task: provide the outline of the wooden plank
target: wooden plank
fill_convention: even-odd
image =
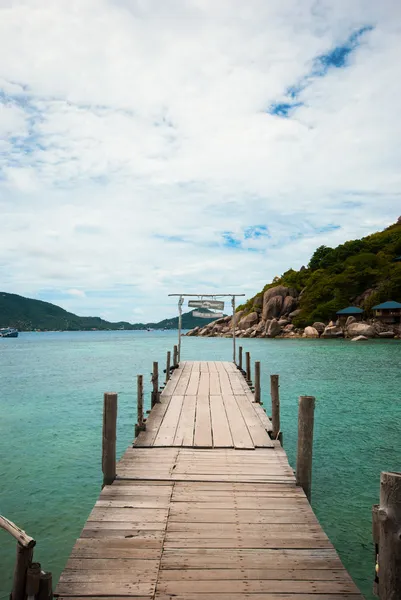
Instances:
[[[208,367],[209,373],[217,373],[217,370],[216,365],[214,361],[208,361]]]
[[[146,424],[146,431],[141,432],[134,442],[134,446],[139,447],[141,446],[146,447],[152,446],[156,437],[168,407],[170,401],[170,397],[164,396],[161,400],[161,402],[156,404],[148,417]]]
[[[213,445],[212,438],[211,421],[210,412],[209,397],[198,395],[196,398],[196,418],[194,436],[194,447],[210,447]]]
[[[71,570],[101,570],[105,572],[112,570],[113,571],[121,571],[133,568],[138,569],[142,568],[145,569],[147,565],[159,569],[159,559],[161,555],[161,551],[155,553],[154,558],[148,558],[116,559],[112,560],[106,559],[76,559],[70,558],[66,565],[66,569]]]
[[[209,396],[210,392],[209,377],[209,373],[207,372],[202,372],[201,370],[199,384],[197,395],[202,396]]]
[[[221,394],[221,390],[219,376],[217,369],[215,372],[211,372],[209,380],[210,384],[210,395],[219,395]]]
[[[255,411],[258,415],[263,427],[264,427],[267,432],[272,432],[273,429],[272,424],[261,404],[255,403],[253,407]]]
[[[189,383],[191,371],[187,369],[187,371],[183,370],[181,374],[178,382],[174,391],[174,395],[185,395]]]
[[[254,445],[251,438],[240,410],[234,397],[232,394],[224,394],[222,396],[233,441],[235,448],[244,448],[253,449]]]
[[[184,570],[176,569],[162,569],[159,576],[159,581],[182,581],[187,580],[191,581],[214,580],[270,580],[275,579],[285,580],[334,581],[341,581],[345,580],[349,582],[351,578],[341,569],[334,570],[332,569],[288,569],[274,570],[259,568],[241,568],[239,569],[188,569]]]
[[[67,595],[74,596],[78,595],[89,596],[103,595],[108,596],[116,595],[127,596],[152,596],[155,589],[155,582],[136,583],[135,578],[135,574],[132,575],[133,582],[114,580],[95,582],[66,582],[60,581],[57,586],[56,591],[56,595]]]
[[[172,396],[167,411],[161,424],[157,435],[154,442],[154,446],[171,446],[174,440],[178,422],[181,412],[184,396]]]
[[[283,593],[278,594],[266,592],[262,593],[230,593],[228,594],[221,594],[218,598],[223,598],[225,597],[230,600],[364,600],[360,594],[330,594],[329,596],[326,594],[303,594]],[[155,600],[216,600],[216,595],[213,593],[186,593],[182,594],[178,593],[173,596],[162,593],[156,593]]]
[[[253,406],[245,396],[235,395],[235,399],[244,419],[255,447],[273,447],[273,444],[268,434],[262,424],[259,417],[253,408]]]
[[[214,447],[233,447],[233,441],[228,421],[224,404],[221,395],[210,395],[210,402],[211,422],[213,442]]]
[[[190,396],[186,395],[184,398],[181,413],[176,432],[173,444],[175,446],[192,446],[193,444],[194,430],[196,403],[196,396]]]
[[[337,581],[277,580],[272,579],[268,580],[230,580],[221,581],[217,580],[211,581],[206,580],[196,581],[188,581],[184,580],[178,581],[158,581],[158,592],[175,595],[177,594],[198,593],[230,594],[235,593],[252,593],[250,594],[265,592],[271,593],[304,594],[358,594],[358,590],[352,581]]]
[[[188,386],[186,391],[186,395],[192,395],[196,396],[198,391],[200,375],[200,372],[194,369],[191,372],[189,381]]]

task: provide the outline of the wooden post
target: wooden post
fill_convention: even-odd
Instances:
[[[380,528],[379,519],[379,505],[377,504],[372,506],[372,535],[374,544],[374,548],[375,552],[374,554],[375,562],[373,592],[375,595],[379,597],[379,587],[378,568],[379,546],[380,533],[379,528]]]
[[[250,383],[251,385],[251,360],[250,353],[248,352],[246,352],[246,379],[249,385]]]
[[[158,362],[153,362],[152,384],[153,386],[152,394],[151,399],[151,408],[153,408],[156,404],[160,402],[159,395],[159,381],[158,366]]]
[[[166,369],[166,377],[165,382],[167,383],[170,377],[170,368],[171,356],[171,352],[169,351],[167,352]]]
[[[401,473],[391,472],[382,472],[380,480],[380,505],[378,510],[379,528],[379,586],[380,600],[397,600],[401,598]]]
[[[312,467],[313,435],[315,398],[311,396],[301,396],[299,400],[298,429],[298,443],[297,454],[296,477],[296,484],[302,487],[310,503],[311,495]]]
[[[52,589],[52,574],[49,572],[44,572],[42,571],[40,575],[40,581],[39,592],[35,600],[52,600],[53,596]]]
[[[116,436],[117,414],[117,393],[104,393],[103,425],[102,457],[103,487],[112,483],[116,476]]]
[[[17,546],[16,561],[14,571],[12,591],[10,597],[11,600],[25,600],[25,592],[27,572],[28,569],[31,564],[33,556],[33,546],[24,546],[19,542],[17,542]]]
[[[27,572],[26,583],[25,594],[28,598],[28,600],[32,598],[38,594],[40,585],[41,566],[40,563],[32,563],[30,567],[28,568]]]
[[[178,366],[178,346],[176,345],[174,345],[173,352],[173,366],[176,367]]]
[[[254,391],[255,402],[260,403],[261,403],[261,395],[260,374],[260,361],[255,361],[254,371],[255,373],[255,393]]]
[[[243,347],[241,346],[239,346],[239,358],[238,367],[242,372],[243,364]]]
[[[135,427],[135,437],[137,437],[139,433],[145,429],[144,421],[143,406],[143,375],[138,375],[137,378],[137,423]]]
[[[281,434],[280,425],[280,410],[279,387],[279,375],[275,374],[270,376],[271,392],[272,414],[272,425],[273,429],[272,434],[273,439],[279,439]],[[280,441],[282,444],[282,435]]]

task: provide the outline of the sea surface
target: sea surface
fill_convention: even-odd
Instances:
[[[101,484],[101,462],[102,395],[106,391],[118,391],[118,456],[133,439],[136,410],[136,374],[144,374],[146,409],[150,403],[150,374],[153,360],[158,360],[162,371],[166,353],[176,342],[176,332],[120,332],[23,333],[16,339],[0,339],[0,512],[24,529],[37,540],[35,556],[56,581],[99,493]],[[365,597],[370,600],[374,570],[373,548],[371,538],[371,506],[378,501],[380,470],[401,470],[401,343],[393,340],[377,340],[358,344],[343,340],[243,339],[241,343],[262,366],[262,399],[269,408],[269,374],[279,373],[284,446],[294,467],[295,461],[298,395],[315,395],[316,401],[312,504],[321,523]],[[227,338],[183,338],[182,360],[232,360],[232,342]],[[7,533],[0,531],[0,598],[6,598],[10,590],[16,545]]]

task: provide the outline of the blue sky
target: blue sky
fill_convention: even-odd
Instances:
[[[306,264],[317,245],[334,245],[388,226],[401,214],[401,121],[398,114],[401,91],[401,4],[393,1],[346,0],[250,0],[202,0],[107,0],[8,2],[0,0],[0,204],[2,228],[0,239],[0,289],[54,302],[79,314],[98,315],[111,320],[148,321],[173,315],[177,307],[167,293],[194,291],[206,293],[233,291],[251,296],[282,271]]]

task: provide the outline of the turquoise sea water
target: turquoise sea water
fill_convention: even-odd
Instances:
[[[165,354],[176,342],[176,332],[120,332],[42,333],[22,333],[18,339],[0,339],[0,512],[21,526],[38,541],[34,556],[57,579],[99,493],[101,481],[100,453],[101,447],[102,395],[104,391],[117,391],[119,395],[118,434],[118,450],[119,456],[132,440],[136,410],[136,373],[144,374],[147,409],[150,402],[150,372],[154,359],[164,366]],[[270,373],[280,373],[283,440],[291,462],[295,464],[297,416],[297,399],[299,395],[316,395],[314,461],[312,501],[316,514],[357,584],[368,599],[372,599],[373,551],[371,540],[371,505],[378,501],[380,470],[401,470],[400,432],[401,428],[401,342],[380,340],[357,344],[342,340],[247,340],[240,341],[254,359],[262,361],[262,398],[269,407],[268,382]],[[184,338],[182,358],[190,360],[231,360],[231,340],[216,338]],[[9,593],[15,550],[14,541],[0,530],[0,599]]]

